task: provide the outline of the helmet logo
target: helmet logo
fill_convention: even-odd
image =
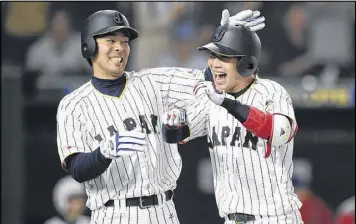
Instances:
[[[227,30],[228,29],[224,26],[219,26],[221,27],[218,27],[215,31],[213,35],[213,41],[216,42],[220,41],[224,35]]]
[[[123,23],[122,22],[121,14],[117,12],[116,12],[113,19],[115,23],[119,24]]]

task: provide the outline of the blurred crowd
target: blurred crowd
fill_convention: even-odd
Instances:
[[[304,158],[297,158],[293,160],[293,173],[292,180],[295,192],[303,204],[300,210],[303,222],[306,224],[355,224],[355,196],[353,195],[341,202],[336,210],[332,209],[328,203],[324,200],[311,189],[311,185],[313,180],[313,170],[312,163]]]
[[[268,77],[301,77],[305,75],[313,75],[326,85],[335,84],[340,77],[354,77],[355,2],[99,2],[7,2],[2,4],[2,47],[3,51],[2,58],[3,65],[20,65],[24,73],[23,81],[26,94],[30,94],[37,89],[44,89],[61,88],[69,83],[79,82],[91,76],[91,68],[80,54],[80,29],[83,20],[96,10],[107,9],[117,9],[126,15],[131,25],[139,31],[140,37],[131,44],[131,54],[127,70],[139,69],[147,67],[166,66],[178,66],[196,68],[207,68],[206,55],[196,50],[198,46],[208,42],[214,29],[219,25],[222,10],[226,8],[233,14],[245,9],[259,10],[266,18],[266,27],[258,33],[263,43],[263,50],[259,67],[262,74]]]

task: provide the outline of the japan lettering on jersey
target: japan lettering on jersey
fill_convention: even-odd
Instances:
[[[215,194],[220,216],[224,218],[227,214],[237,212],[255,215],[268,216],[277,216],[296,211],[301,207],[301,203],[295,194],[291,179],[292,171],[293,139],[281,147],[272,147],[272,154],[268,158],[264,158],[267,141],[255,136],[244,128],[240,122],[228,113],[226,109],[213,103],[206,97],[188,108],[187,113],[191,135],[185,141],[208,134],[209,147],[212,164]],[[266,79],[257,78],[247,91],[237,98],[241,103],[253,106],[263,111],[267,111],[271,113],[281,113],[292,119],[296,123],[292,102],[286,90],[276,82]]]
[[[96,90],[90,81],[63,98],[58,106],[57,119],[57,135],[58,151],[63,168],[66,168],[65,159],[73,153],[90,153],[99,147],[99,143],[113,135],[117,131],[139,131],[147,134],[146,139],[148,143],[147,148],[144,153],[137,153],[131,156],[123,157],[113,160],[108,168],[103,174],[92,180],[85,182],[86,192],[88,196],[87,205],[91,210],[97,209],[111,199],[120,199],[157,194],[161,194],[176,187],[176,183],[181,171],[182,161],[175,144],[166,144],[161,133],[161,123],[160,118],[163,112],[178,106],[183,107],[190,103],[194,102],[195,98],[192,93],[195,85],[204,75],[203,71],[179,68],[156,68],[127,73],[127,80],[125,88],[120,97],[114,97],[102,94]]]

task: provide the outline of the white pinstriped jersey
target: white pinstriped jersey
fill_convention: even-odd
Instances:
[[[156,68],[127,73],[127,80],[125,88],[120,97],[115,97],[104,95],[97,91],[90,81],[80,87],[63,98],[58,106],[57,119],[57,135],[58,151],[62,165],[70,154],[81,152],[86,153],[91,152],[99,147],[99,142],[108,138],[113,135],[115,131],[140,131],[147,134],[146,139],[148,143],[146,152],[113,160],[108,168],[103,174],[92,180],[85,182],[86,192],[88,196],[87,205],[91,210],[98,209],[110,199],[120,199],[157,194],[161,194],[176,187],[176,182],[180,174],[182,163],[176,144],[167,144],[163,139],[161,132],[161,116],[163,112],[178,106],[183,107],[195,99],[192,92],[195,85],[204,75],[202,70],[195,70],[179,68]]]
[[[272,147],[271,157],[265,158],[266,140],[257,137],[246,130],[238,120],[228,113],[226,109],[215,104],[206,98],[187,109],[188,121],[192,134],[187,141],[196,137],[208,135],[212,165],[215,194],[220,216],[224,218],[227,214],[237,212],[255,215],[268,216],[278,216],[296,211],[301,207],[301,203],[295,194],[291,179],[293,170],[292,166],[293,146],[293,140],[279,147]],[[248,90],[237,98],[241,103],[253,106],[263,111],[274,113],[281,113],[291,118],[296,123],[292,102],[286,90],[279,83],[266,79],[257,78]]]

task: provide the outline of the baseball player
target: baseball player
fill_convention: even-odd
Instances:
[[[196,137],[207,135],[213,171],[214,187],[216,200],[220,216],[225,219],[225,224],[242,223],[303,223],[299,210],[302,204],[294,192],[291,178],[292,174],[293,138],[297,131],[297,124],[291,100],[286,90],[275,81],[259,78],[256,71],[261,51],[261,42],[256,33],[243,26],[220,26],[215,31],[212,42],[197,49],[210,52],[208,63],[213,76],[213,82],[205,81],[198,82],[193,92],[200,101],[188,108],[185,115],[184,109],[175,109],[165,112],[162,118],[165,129],[164,134],[166,142],[185,142]],[[178,137],[172,135],[171,130],[182,130]]]
[[[339,205],[337,209],[337,213],[336,217],[335,224],[355,224],[355,195],[353,195],[345,200]]]
[[[58,216],[54,216],[47,220],[46,220],[44,224],[88,224],[90,221],[89,217],[83,215],[85,208],[85,192],[84,185],[79,183],[74,180],[71,176],[67,175],[59,180],[56,184],[53,190],[53,199],[54,205],[58,213]]]
[[[94,75],[91,80],[64,97],[59,104],[57,114],[57,137],[58,151],[62,167],[78,182],[84,182],[88,199],[86,204],[91,210],[91,223],[107,224],[112,223],[151,223],[179,223],[174,204],[172,200],[176,182],[181,172],[182,162],[176,146],[165,142],[162,135],[160,116],[179,102],[183,108],[195,98],[192,92],[197,82],[205,76],[204,70],[196,70],[180,68],[157,68],[128,72],[124,71],[130,52],[130,42],[138,37],[138,32],[130,26],[125,16],[119,12],[112,10],[103,10],[95,13],[88,17],[81,34],[82,42],[81,51],[92,67]],[[231,17],[225,13],[222,19],[225,23],[243,23],[252,27],[257,30],[263,28],[264,24],[259,14],[249,10]]]

